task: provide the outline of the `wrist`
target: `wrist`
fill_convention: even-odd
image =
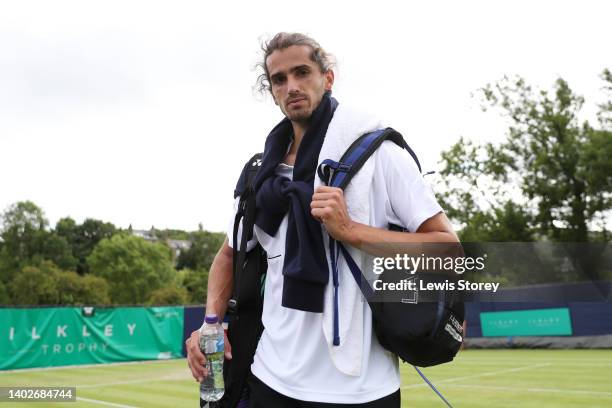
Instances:
[[[361,234],[363,225],[358,223],[354,221],[351,221],[348,226],[344,241],[346,243],[356,248],[358,248],[361,246],[362,240]]]

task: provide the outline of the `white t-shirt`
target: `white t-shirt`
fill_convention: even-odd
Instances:
[[[359,377],[347,375],[338,370],[332,362],[322,328],[322,314],[290,309],[282,306],[283,266],[288,218],[286,214],[274,238],[255,226],[253,239],[246,247],[253,248],[257,240],[268,253],[268,269],[265,285],[263,315],[264,332],[258,345],[251,369],[254,375],[268,386],[280,393],[299,400],[347,404],[359,404],[379,399],[396,391],[400,385],[400,380],[397,356],[383,349],[372,329],[372,316],[367,302],[363,302],[364,312],[363,344],[364,349],[361,373]],[[376,161],[370,198],[370,219],[374,220],[373,226],[386,229],[389,223],[405,226],[410,232],[415,232],[424,221],[442,211],[429,185],[425,182],[414,161],[407,151],[386,140],[370,159]],[[293,167],[281,163],[277,168],[277,174],[288,178],[292,177]],[[228,229],[229,245],[233,246],[232,237],[234,216]],[[360,290],[355,283],[355,290]]]

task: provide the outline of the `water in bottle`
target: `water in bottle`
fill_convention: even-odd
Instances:
[[[224,393],[223,365],[224,357],[224,330],[216,315],[206,315],[204,323],[200,330],[200,348],[202,352],[206,357],[207,362],[205,363],[208,370],[208,374],[203,380],[200,385],[200,396],[203,401],[216,401],[220,400]]]

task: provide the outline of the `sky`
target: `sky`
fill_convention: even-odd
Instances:
[[[612,3],[604,1],[437,1],[421,2],[357,1],[259,2],[153,1],[22,1],[0,2],[0,212],[17,201],[31,200],[43,209],[51,225],[67,215],[80,222],[89,217],[111,222],[120,227],[188,229],[225,230],[232,213],[233,189],[244,162],[262,149],[266,135],[282,116],[270,97],[254,91],[261,41],[280,31],[297,31],[309,34],[338,59],[334,97],[373,113],[402,133],[427,170],[438,170],[440,154],[462,136],[478,141],[501,141],[508,123],[496,112],[481,112],[478,89],[507,75],[520,75],[533,85],[549,90],[559,76],[567,80],[574,91],[586,98],[584,118],[594,121],[596,104],[602,102],[600,72],[611,67]]]

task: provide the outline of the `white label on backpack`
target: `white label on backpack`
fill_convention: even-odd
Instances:
[[[447,323],[445,326],[445,330],[456,340],[459,342],[462,342],[462,337],[451,325]]]

